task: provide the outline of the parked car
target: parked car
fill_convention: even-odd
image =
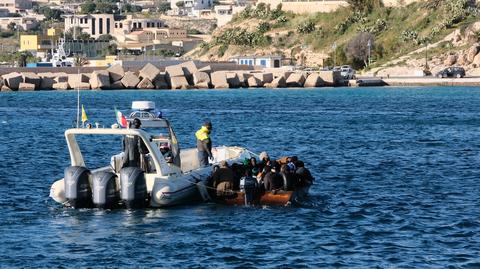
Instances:
[[[462,67],[449,67],[442,70],[436,74],[436,77],[443,78],[452,77],[461,78],[465,77],[465,75],[466,73],[464,68]]]
[[[355,70],[353,69],[348,65],[345,65],[341,67],[340,70],[342,78],[347,79],[354,79],[355,77]]]

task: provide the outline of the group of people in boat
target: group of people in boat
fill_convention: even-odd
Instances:
[[[252,188],[261,192],[283,190],[288,191],[292,191],[300,187],[305,187],[311,185],[314,179],[308,169],[304,167],[304,163],[295,156],[287,157],[283,157],[277,160],[271,160],[269,156],[266,152],[262,152],[259,156],[259,161],[254,157],[245,160],[240,164],[234,163],[230,166],[226,161],[222,161],[218,166],[214,166],[211,178],[207,185],[216,190],[216,195],[220,197],[238,190],[243,190],[247,188]],[[209,159],[213,160],[212,147],[212,141],[210,137],[213,127],[211,121],[206,121],[195,134],[197,143],[198,158],[200,167],[208,166]]]
[[[310,186],[314,180],[309,170],[304,167],[304,163],[295,156],[289,157],[284,157],[272,161],[266,152],[262,152],[258,160],[254,157],[244,160],[243,163],[234,163],[230,165],[224,160],[218,166],[214,166],[210,180],[207,182],[207,186],[214,188],[216,197],[228,196],[238,191],[245,192],[246,189],[253,190],[257,193],[284,191],[293,191],[298,188]]]

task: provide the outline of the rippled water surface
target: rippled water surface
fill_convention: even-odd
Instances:
[[[81,92],[81,98],[90,119],[108,126],[114,122],[114,106],[128,112],[132,100],[153,100],[172,121],[183,147],[194,147],[194,132],[205,118],[211,119],[214,125],[213,140],[216,145],[241,145],[258,152],[267,150],[272,156],[297,155],[304,159],[317,179],[310,198],[303,207],[282,207],[248,208],[205,204],[164,209],[102,211],[64,209],[48,198],[49,188],[53,181],[63,176],[63,169],[70,164],[63,131],[72,126],[76,109],[76,94],[72,92],[45,92],[0,94],[0,267],[81,268],[85,267],[116,268],[180,267],[185,268],[222,267],[254,268],[258,267],[305,268],[331,267],[364,268],[442,268],[449,267],[480,268],[480,88],[368,88],[354,89],[338,88],[333,89],[298,90],[161,91],[131,91]],[[102,149],[91,149],[93,155],[102,155]]]

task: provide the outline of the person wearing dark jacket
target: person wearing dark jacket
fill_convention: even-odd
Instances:
[[[123,140],[124,159],[123,167],[140,167],[145,170],[147,167],[144,158],[147,153],[148,155],[148,150],[142,139],[138,136],[126,135]],[[135,118],[132,123],[132,128],[136,129],[140,129],[141,125],[141,121],[137,118]]]
[[[208,121],[204,123],[204,124],[195,134],[196,137],[199,163],[201,167],[207,166],[209,164],[208,159],[213,159],[212,150],[212,142],[210,136],[210,135],[212,128],[212,122]]]
[[[283,180],[282,176],[278,173],[276,171],[275,166],[272,170],[266,173],[264,179],[263,177],[264,188],[265,186],[265,191],[271,191],[278,190],[283,188]]]

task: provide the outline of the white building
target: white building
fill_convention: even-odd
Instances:
[[[92,37],[97,38],[102,35],[107,34],[113,34],[114,28],[114,14],[88,14],[86,15],[65,15],[65,31],[69,31],[71,29],[75,27],[79,27],[83,30],[81,31],[87,33]]]
[[[202,10],[206,10],[206,9],[210,10],[213,6],[213,0],[170,0],[171,12],[172,15],[184,15],[200,17],[200,14]]]
[[[278,68],[282,67],[282,61],[283,57],[281,56],[275,55],[271,55],[269,56],[241,56],[230,58],[230,62],[231,61],[235,62],[240,65],[261,66],[265,68]]]
[[[131,15],[127,15],[127,18],[123,20],[115,21],[114,26],[114,33],[119,35],[122,34],[126,34],[130,33],[134,31],[165,28],[166,26],[163,20],[152,18],[135,18]]]

